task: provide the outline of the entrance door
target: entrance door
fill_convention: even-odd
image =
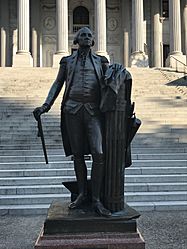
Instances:
[[[169,54],[170,50],[170,46],[166,44],[163,44],[163,65],[165,68],[166,64],[166,60]]]

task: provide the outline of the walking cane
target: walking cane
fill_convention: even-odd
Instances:
[[[42,146],[45,159],[46,164],[48,164],[47,150],[46,149],[45,142],[44,138],[42,125],[41,121],[41,117],[40,116],[36,118],[35,114],[34,116],[35,118],[38,123],[38,137],[41,137]]]

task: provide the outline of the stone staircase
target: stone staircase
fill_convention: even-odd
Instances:
[[[14,68],[0,68],[0,184],[0,214],[44,214],[53,199],[70,200],[70,193],[61,185],[62,181],[75,179],[72,160],[64,156],[60,132],[60,109],[61,95],[57,100],[50,112],[42,117],[50,164],[45,164],[40,140],[37,136],[37,125],[32,114],[34,108],[42,104],[57,73],[57,69],[46,68],[18,69]],[[142,126],[132,144],[133,165],[126,170],[125,183],[125,196],[127,203],[138,210],[187,210],[187,120],[186,115],[187,111],[186,96],[173,82],[182,82],[182,87],[186,88],[187,82],[178,74],[173,75],[170,83],[171,72],[164,72],[152,69],[129,69],[133,77],[133,100],[136,104],[136,114],[142,121]],[[91,163],[88,159],[87,164],[90,171]]]

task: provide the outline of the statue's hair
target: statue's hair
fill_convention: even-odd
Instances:
[[[83,29],[87,29],[90,30],[91,34],[92,33],[90,29],[88,27],[84,27],[80,29],[79,29],[75,35],[73,42],[74,45],[77,45],[78,43],[78,39],[80,34]],[[93,38],[92,42],[92,46],[94,46],[95,42]]]

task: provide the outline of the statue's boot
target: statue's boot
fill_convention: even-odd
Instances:
[[[75,201],[71,202],[69,205],[69,209],[74,209],[78,208],[86,201],[87,197],[87,170],[86,165],[84,159],[84,157],[78,157],[80,158],[74,157],[74,168],[77,180],[78,188],[78,192],[79,194]]]
[[[93,157],[93,162],[91,174],[92,190],[92,199],[93,207],[96,213],[100,215],[100,216],[109,217],[111,216],[111,214],[110,210],[106,209],[103,205],[100,200],[101,189],[103,182],[103,177],[104,163],[104,159],[103,154],[98,154],[100,155],[92,155]]]

